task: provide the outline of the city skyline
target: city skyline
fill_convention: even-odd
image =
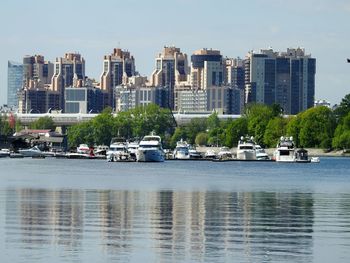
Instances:
[[[105,1],[93,3],[62,1],[59,7],[53,5],[53,1],[20,2],[15,0],[1,2],[0,21],[9,26],[1,28],[0,59],[0,105],[6,103],[7,93],[7,60],[20,62],[25,55],[42,54],[47,60],[51,61],[67,52],[78,51],[86,60],[86,75],[99,81],[102,70],[102,60],[104,55],[109,53],[112,48],[118,47],[129,50],[135,56],[136,70],[149,78],[154,68],[154,59],[164,45],[175,45],[188,55],[203,47],[221,50],[222,56],[233,57],[244,57],[251,50],[259,51],[270,46],[275,50],[284,50],[290,47],[303,47],[317,59],[316,94],[315,99],[327,99],[333,104],[338,103],[348,93],[349,69],[346,59],[349,55],[344,43],[348,42],[346,21],[350,11],[350,5],[345,1],[310,1],[302,5],[300,0],[290,3],[274,0],[261,2],[257,1],[236,5],[230,1],[219,1],[217,10],[210,8],[207,1],[186,1],[180,0],[169,2],[155,1],[151,4],[134,1]],[[78,26],[81,20],[72,24],[64,19],[54,19],[60,15],[65,15],[66,10],[80,10],[84,21],[82,25]],[[115,16],[96,12],[96,7],[108,6],[110,10],[115,10]],[[200,26],[191,23],[191,21],[198,22]],[[120,27],[117,21],[122,21]],[[248,9],[251,15],[247,15]]]

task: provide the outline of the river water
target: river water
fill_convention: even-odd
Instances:
[[[294,262],[350,262],[350,158],[321,158],[320,164],[284,164],[268,162],[225,162],[221,163],[205,161],[167,161],[163,163],[110,163],[100,160],[30,159],[0,159],[0,208],[1,262]]]

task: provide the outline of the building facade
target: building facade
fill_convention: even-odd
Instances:
[[[180,49],[173,46],[165,46],[162,52],[158,54],[155,60],[156,62],[156,68],[153,72],[150,79],[150,85],[157,87],[168,87],[169,91],[169,99],[168,97],[169,104],[168,108],[174,109],[175,86],[180,85],[187,81],[188,69],[188,64],[187,55],[181,52]]]
[[[222,57],[219,50],[215,50],[209,49],[202,49],[194,52],[194,53],[191,57],[191,62],[190,85],[195,89],[206,89],[212,86],[221,86],[224,81],[224,70]]]
[[[136,107],[142,106],[146,106],[152,103],[156,104],[163,108],[168,108],[169,88],[167,87],[153,87],[139,86],[121,85],[116,87],[115,96],[116,101],[115,103],[117,112],[130,110]]]
[[[17,107],[18,105],[18,98],[17,94],[21,89],[23,85],[23,64],[11,61],[8,61],[8,77],[7,98],[7,103],[8,107]]]
[[[69,87],[65,88],[65,113],[101,113],[104,107],[103,102],[103,96],[102,91],[98,88],[85,86],[83,87]]]
[[[54,67],[53,63],[44,60],[44,56],[40,55],[35,55],[33,56],[25,56],[23,59],[23,74],[24,86],[28,88],[36,88],[37,83],[47,84],[51,84],[51,82],[53,74]]]
[[[102,91],[108,94],[108,105],[114,108],[114,102],[115,102],[113,94],[115,88],[119,85],[128,83],[128,78],[136,75],[135,59],[131,55],[129,51],[123,50],[119,48],[115,48],[112,54],[104,56],[103,65],[103,72],[101,75],[101,87]]]
[[[60,100],[59,105],[59,109],[65,109],[64,98],[64,91],[66,87],[74,86],[78,87],[83,85],[81,84],[85,79],[85,60],[80,54],[76,53],[66,53],[64,57],[56,58],[55,65],[54,74],[52,78],[52,85],[51,87],[52,91],[59,93],[59,98]]]
[[[289,49],[285,52],[274,52],[272,49],[262,50],[258,53],[249,52],[245,64],[245,78],[246,102],[252,102],[270,105],[275,103],[280,105],[284,109],[284,113],[289,114],[296,114],[313,106],[314,102],[315,86],[316,60],[309,55],[305,54],[305,50],[300,48]]]

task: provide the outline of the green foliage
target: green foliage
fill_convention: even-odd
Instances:
[[[270,120],[265,130],[264,137],[264,144],[269,147],[274,147],[277,143],[278,139],[282,136],[286,135],[286,128],[288,120],[282,117],[274,117],[274,118]]]
[[[207,144],[208,138],[208,134],[204,132],[199,132],[201,133],[198,133],[195,139],[196,146],[197,145],[203,146]]]
[[[350,94],[347,94],[342,100],[338,107],[334,110],[334,113],[339,120],[340,120],[347,115],[350,111]]]
[[[170,143],[171,148],[173,148],[177,145],[175,144],[182,139],[185,140],[187,140],[187,136],[186,131],[185,129],[181,127],[177,127],[175,130],[175,131],[171,138]]]
[[[72,148],[76,147],[80,144],[88,144],[89,146],[93,146],[95,141],[94,138],[94,131],[92,123],[92,121],[88,121],[90,122],[84,122],[70,127],[67,132],[68,144],[69,147]]]
[[[331,147],[332,139],[334,132],[336,123],[335,118],[333,112],[329,108],[325,107],[317,107],[315,108],[311,108],[307,110],[301,114],[300,128],[299,137],[300,141],[300,145],[304,147],[319,147],[327,149]]]
[[[248,122],[247,118],[239,118],[239,119],[232,121],[231,122],[225,130],[225,145],[229,147],[237,146],[239,138],[242,136],[243,136],[247,135],[248,131]]]
[[[334,148],[341,149],[350,149],[350,111],[340,122],[337,127],[335,131],[334,136],[332,143],[332,145]]]
[[[108,110],[104,110],[103,112],[91,120],[90,124],[93,131],[93,135],[94,141],[93,139],[94,144],[99,145],[109,145],[113,132],[113,117],[110,111]]]
[[[292,136],[295,144],[298,148],[300,144],[299,136],[300,130],[301,114],[298,115],[293,117],[291,117],[289,118],[288,123],[286,129],[286,135],[288,136]]]
[[[73,126],[68,129],[68,142],[70,147],[75,147],[82,143],[85,143],[91,145],[109,145],[112,137],[123,137],[127,139],[133,137],[141,137],[154,131],[158,135],[162,136],[166,140],[170,140],[170,134],[172,133],[174,125],[173,118],[170,111],[167,109],[163,109],[154,104],[152,104],[145,107],[139,107],[126,112],[120,112],[115,118],[111,113],[111,109],[107,108],[100,114],[88,122],[78,124]]]
[[[266,105],[260,104],[249,104],[245,109],[245,116],[247,117],[248,121],[248,132],[250,136],[254,136],[255,139],[257,143],[261,144],[263,143],[264,133],[270,119],[273,118],[274,114],[272,108]]]
[[[220,119],[218,117],[218,113],[215,111],[208,117],[207,122],[207,126],[209,130],[215,129],[216,128],[220,126]]]
[[[9,136],[13,134],[13,130],[10,126],[9,122],[7,118],[3,116],[0,116],[0,135],[7,136]]]
[[[40,117],[38,120],[30,124],[29,127],[31,129],[38,129],[43,130],[47,129],[51,130],[55,130],[55,126],[53,121],[51,117]]]

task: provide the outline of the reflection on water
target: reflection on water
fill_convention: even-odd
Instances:
[[[158,262],[169,261],[223,261],[252,262],[313,262],[315,213],[315,197],[309,193],[228,192],[218,192],[214,191],[202,192],[160,191],[150,192],[113,190],[66,190],[24,189],[6,189],[5,196],[6,203],[5,214],[5,245],[14,251],[29,250],[26,260],[34,262],[44,260],[53,249],[61,261],[76,260],[95,255],[97,258],[116,259],[122,262],[142,260],[143,256]],[[349,195],[340,206],[349,219]],[[334,228],[331,222],[325,222]],[[328,205],[322,204],[323,209]]]

